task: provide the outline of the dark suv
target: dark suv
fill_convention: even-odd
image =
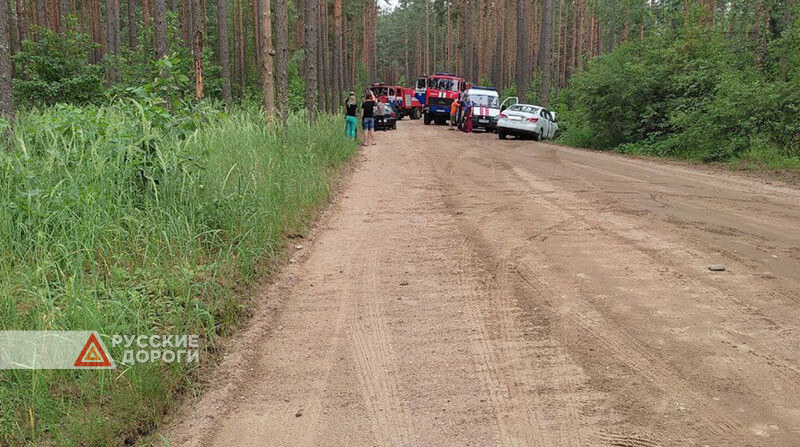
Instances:
[[[379,112],[379,107],[376,105],[374,109],[375,130],[396,130],[397,122],[397,114],[395,110],[390,106],[387,103],[384,107],[384,113],[382,116]]]

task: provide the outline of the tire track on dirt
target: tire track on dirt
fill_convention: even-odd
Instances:
[[[581,412],[587,410],[598,396],[588,392],[580,368],[572,362],[557,340],[552,339],[546,322],[537,323],[533,331],[523,327],[518,299],[532,299],[538,301],[553,291],[542,289],[519,294],[513,272],[509,270],[509,262],[516,254],[499,255],[490,248],[492,244],[484,239],[480,231],[459,217],[462,213],[449,196],[442,195],[448,210],[456,219],[464,239],[459,264],[465,270],[482,272],[482,276],[493,279],[479,284],[479,292],[466,288],[471,321],[479,328],[481,344],[478,351],[494,365],[503,365],[503,370],[493,370],[488,379],[490,388],[503,390],[495,397],[501,418],[501,429],[524,437],[522,445],[545,446],[586,446],[588,441],[584,434],[584,425],[594,425],[593,416],[581,417]],[[439,179],[445,192],[454,188],[448,181],[453,171],[452,162],[443,165]],[[505,209],[511,209],[509,205],[500,206]]]
[[[357,297],[361,312],[354,316],[349,326],[349,334],[358,377],[364,391],[363,396],[369,410],[369,416],[372,422],[376,441],[382,446],[408,446],[408,418],[399,397],[396,362],[383,315],[377,301],[381,295],[377,282],[380,267],[379,262],[382,252],[372,244],[361,243],[354,252],[355,256],[360,257],[360,263],[352,258],[352,265],[364,265],[358,275],[365,286],[363,290],[350,290],[348,295]]]

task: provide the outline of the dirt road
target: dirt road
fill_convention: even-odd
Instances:
[[[167,431],[174,445],[209,446],[800,446],[800,190],[735,175],[524,141],[499,141],[495,135],[469,135],[403,120],[396,131],[378,134],[379,145],[365,149],[335,202],[274,285],[265,289],[256,317],[216,373],[211,388]],[[711,264],[724,264],[725,272],[710,272]]]

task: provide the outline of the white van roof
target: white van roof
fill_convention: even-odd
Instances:
[[[470,95],[481,95],[494,96],[499,97],[499,95],[497,91],[493,89],[471,88],[467,90],[467,94]]]

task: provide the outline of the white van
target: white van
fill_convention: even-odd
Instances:
[[[469,89],[465,93],[463,99],[465,103],[472,102],[472,111],[473,129],[478,128],[483,128],[488,131],[495,131],[500,113],[500,106],[499,95],[496,89],[488,87],[474,87]]]

